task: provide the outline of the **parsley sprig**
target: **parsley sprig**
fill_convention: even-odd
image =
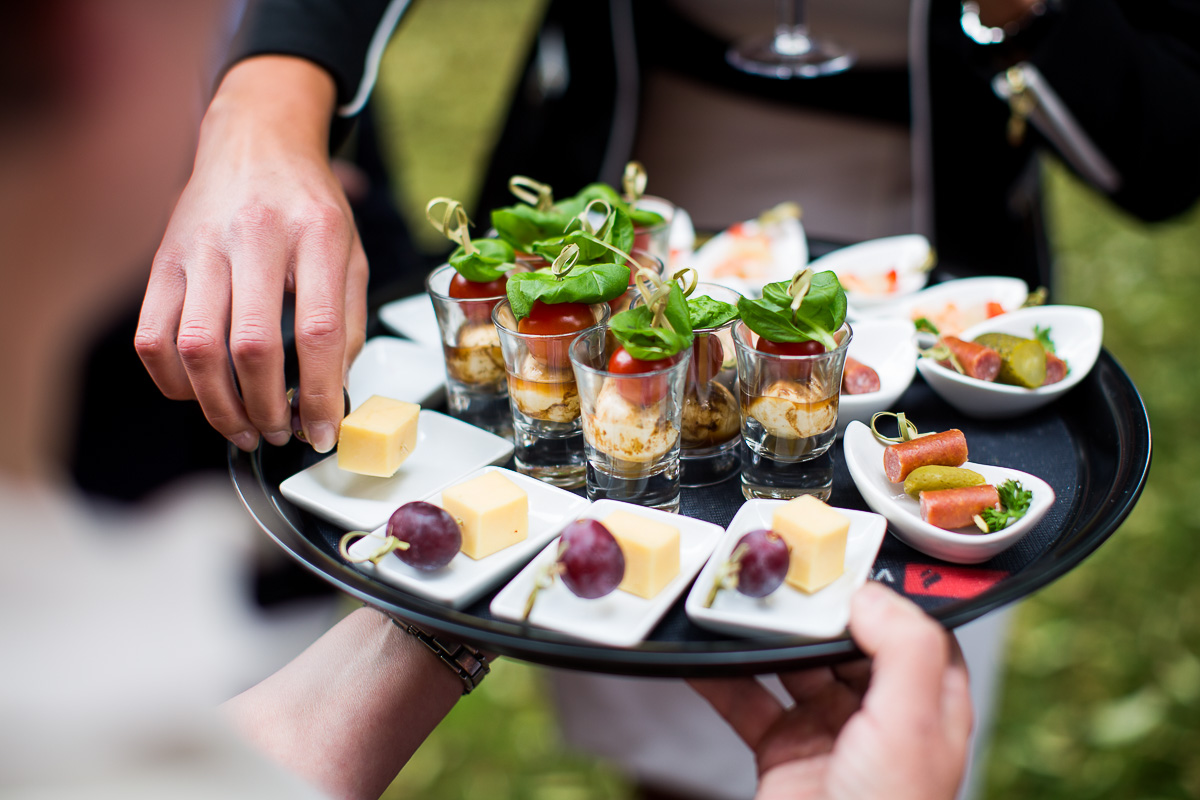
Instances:
[[[997,532],[1002,530],[1025,515],[1029,508],[1033,495],[1032,491],[1023,489],[1019,481],[1009,480],[997,486],[1001,509],[986,509],[974,519],[980,530],[986,533]]]

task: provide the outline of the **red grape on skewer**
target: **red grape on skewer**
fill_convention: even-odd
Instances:
[[[526,605],[523,619],[528,619],[539,591],[552,585],[555,575],[561,576],[564,584],[573,594],[585,599],[594,599],[605,596],[615,590],[624,578],[625,560],[619,545],[607,528],[595,519],[581,519],[568,524],[562,531],[556,559],[537,578]]]
[[[771,530],[760,529],[751,531],[741,537],[735,546],[727,562],[719,569],[712,588],[705,602],[705,608],[710,607],[721,589],[734,589],[747,596],[757,598],[765,597],[775,591],[784,582],[790,563],[789,549],[783,538]]]
[[[461,530],[451,515],[443,509],[430,503],[418,501],[404,504],[392,514],[386,528],[386,538],[376,551],[364,557],[352,557],[347,549],[351,541],[370,534],[360,531],[353,531],[344,535],[339,544],[339,552],[349,563],[362,563],[368,560],[376,564],[389,553],[394,552],[405,563],[419,570],[430,571],[446,566],[461,549]]]

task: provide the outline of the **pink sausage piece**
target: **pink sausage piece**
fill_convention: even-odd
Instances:
[[[998,490],[992,485],[985,484],[975,486],[920,492],[920,509],[922,520],[941,529],[953,530],[974,525],[973,518],[988,508],[997,508],[999,504]]]
[[[962,367],[966,376],[989,382],[995,381],[1001,366],[1001,358],[997,351],[973,342],[969,342],[950,336],[945,336],[940,340],[951,352]],[[953,368],[947,361],[943,361],[943,365]]]
[[[1065,361],[1054,354],[1047,352],[1046,357],[1046,376],[1042,385],[1044,386],[1059,382],[1065,378],[1067,371],[1067,365]]]
[[[965,436],[959,428],[919,437],[906,442],[887,446],[883,454],[883,462],[885,473],[889,481],[896,483],[903,481],[911,471],[919,467],[933,465],[959,467],[968,460],[968,450]]]
[[[845,361],[841,392],[847,394],[862,394],[880,391],[881,386],[879,375],[874,369],[848,356]]]

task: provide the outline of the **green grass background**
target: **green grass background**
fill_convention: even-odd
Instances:
[[[1200,352],[1195,345],[1200,303],[1200,214],[1192,212],[1173,222],[1150,227],[1131,220],[1052,163],[1044,169],[1060,302],[1093,306],[1105,316],[1105,344],[1129,371],[1146,401],[1155,434],[1154,474],[1138,506],[1118,534],[1075,571],[1020,605],[1013,633],[984,794],[987,798],[1200,798],[1200,582],[1192,580],[1200,542],[1200,525],[1190,503],[1200,496],[1200,450],[1195,444],[1200,420],[1192,410],[1200,384]],[[387,155],[399,177],[395,197],[416,230],[424,234],[423,205],[433,195],[450,195],[471,204],[543,0],[441,0],[417,5],[390,46],[376,96],[389,137]],[[552,800],[628,798],[630,789],[612,769],[562,751],[537,668],[503,660],[481,690],[457,707],[396,781],[388,796]]]

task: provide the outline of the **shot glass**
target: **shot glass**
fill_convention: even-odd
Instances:
[[[515,463],[518,471],[559,487],[578,488],[585,484],[585,458],[580,412],[580,399],[568,352],[570,343],[580,332],[546,335],[523,333],[518,330],[518,322],[508,301],[504,300],[496,305],[492,313],[494,327],[499,336],[508,388],[508,398],[515,445]],[[589,305],[594,321],[593,330],[607,323],[611,311],[607,303]]]
[[[845,324],[834,336],[839,346],[826,352],[808,356],[775,355],[755,349],[756,336],[742,321],[732,328],[737,355],[742,438],[750,452],[741,476],[743,494],[748,498],[791,498],[808,493],[827,500],[832,490],[832,459],[827,453],[836,436],[840,387],[847,349],[852,338],[850,326]]]
[[[590,500],[611,499],[677,512],[680,504],[680,436],[683,408],[683,391],[691,355],[687,350],[660,369],[638,374],[619,374],[608,371],[609,358],[619,345],[606,327],[589,329],[571,343],[570,356],[579,391],[586,462],[587,493]]]
[[[676,206],[668,200],[650,195],[642,195],[635,204],[636,209],[656,212],[663,217],[663,221],[651,227],[635,228],[634,248],[643,250],[656,257],[664,263],[670,263],[670,232],[675,213]]]
[[[450,296],[450,284],[457,272],[450,264],[433,269],[426,281],[427,292],[432,299],[441,334],[447,377],[447,401],[450,415],[506,438],[511,438],[513,434],[504,363],[499,336],[492,321],[492,311],[505,295],[482,298],[456,298]]]
[[[634,280],[640,269],[648,268],[654,271],[658,276],[664,276],[666,268],[663,259],[641,248],[634,248],[630,254],[633,258],[625,262],[630,270],[630,283],[628,289],[621,295],[608,302],[613,315],[626,310],[637,303],[635,301],[638,295]]]
[[[733,328],[737,319],[722,326],[696,329],[684,398],[681,459],[682,467],[681,484],[686,487],[699,487],[719,483],[738,473],[741,467],[741,421],[738,394],[737,360],[733,338]],[[698,283],[693,296],[708,296],[713,299],[735,305],[742,295],[718,284]]]

